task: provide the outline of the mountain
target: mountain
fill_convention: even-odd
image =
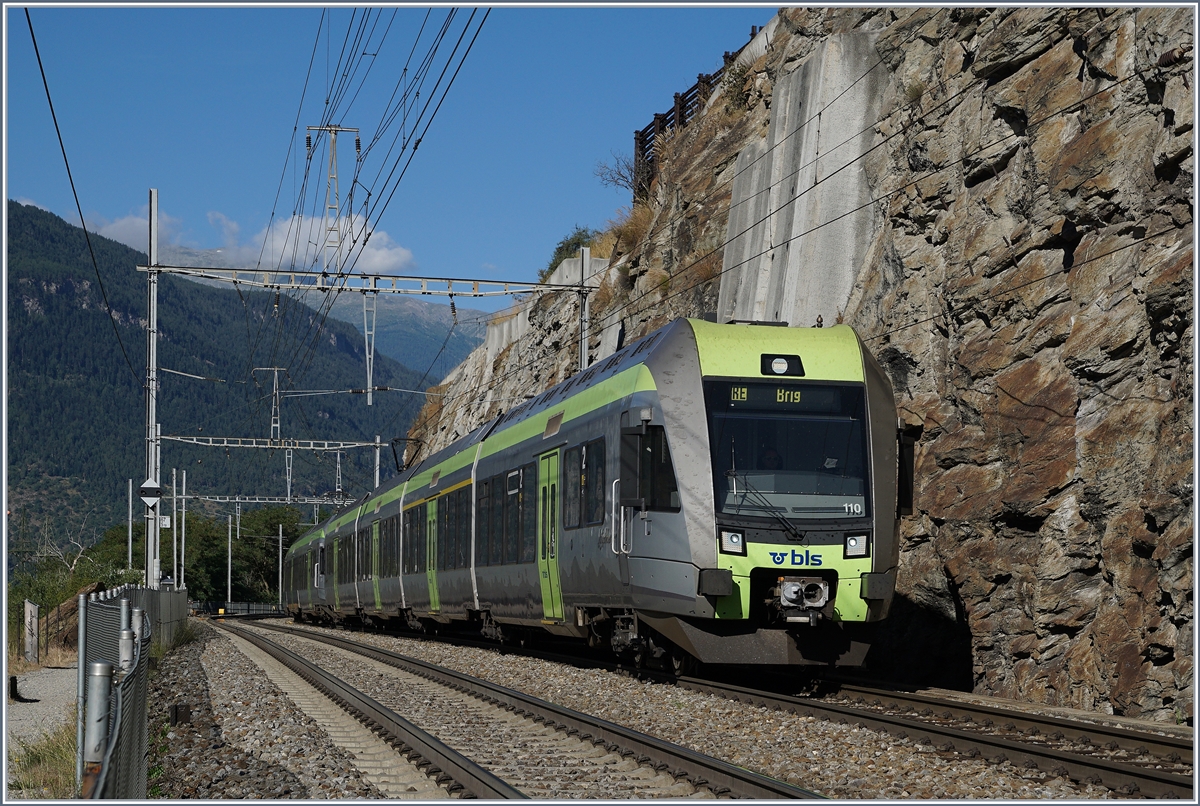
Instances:
[[[104,289],[100,287],[83,231],[47,211],[9,201],[7,254],[8,400],[8,495],[14,528],[28,532],[46,524],[60,534],[67,528],[91,531],[125,521],[128,479],[138,486],[145,477],[146,276],[134,268],[147,262],[146,254],[94,234],[90,238]],[[281,404],[281,435],[301,439],[363,441],[404,435],[423,397],[419,393],[378,393],[368,408],[364,396],[345,392],[366,385],[363,337],[346,323],[283,296],[278,305],[272,293],[209,287],[164,274],[159,281],[158,311],[159,419],[163,435],[270,437],[274,372],[255,368],[286,367],[279,375],[283,391],[330,390],[339,394],[284,398]],[[205,448],[163,439],[160,483],[169,491],[172,468],[188,470],[189,494],[282,496],[286,490],[285,458],[270,450]],[[337,455],[295,451],[293,492],[314,494],[332,490],[336,485]],[[370,448],[347,450],[341,462],[343,490],[356,496],[373,486],[375,454]],[[380,353],[375,358],[374,383],[414,390],[422,374]],[[395,467],[388,450],[381,460],[384,477]],[[201,380],[165,370],[213,379]]]
[[[456,305],[456,311],[452,312],[449,305],[424,301],[408,295],[379,294],[376,304],[376,350],[424,374],[431,383],[439,381],[484,340],[489,313]],[[160,246],[161,261],[169,265],[223,268],[241,268],[251,264],[240,251],[218,249],[198,250],[176,245]],[[349,293],[338,296],[329,315],[352,325],[361,334],[365,332],[361,296]],[[199,280],[201,284],[217,287],[228,287],[222,281]]]
[[[423,373],[427,372],[426,382],[431,385],[439,381],[481,344],[486,333],[487,312],[456,306],[456,312],[452,315],[449,305],[425,302],[406,295],[380,294],[376,304],[376,351],[390,356]],[[364,328],[362,304],[359,294],[342,294],[333,305],[330,316],[353,325],[361,334]]]

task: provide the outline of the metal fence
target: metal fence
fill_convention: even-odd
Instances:
[[[285,606],[275,603],[245,602],[209,602],[189,601],[188,606],[193,613],[214,615],[221,614],[231,615],[252,614],[283,614],[287,612]]]
[[[188,615],[186,591],[126,586],[79,599],[79,644],[77,752],[77,779],[83,798],[145,799],[147,791],[146,755],[148,746],[147,694],[150,648],[155,643],[169,646]]]

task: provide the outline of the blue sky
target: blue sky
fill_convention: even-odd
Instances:
[[[386,209],[378,202],[393,189],[385,179],[401,150],[384,157],[398,124],[366,156],[354,205],[360,213],[366,188],[373,192],[366,222],[373,236],[359,268],[421,275],[533,280],[557,242],[577,225],[601,227],[629,202],[628,192],[603,186],[592,173],[613,151],[631,154],[633,133],[671,106],[674,93],[685,90],[748,40],[751,26],[766,24],[777,7],[740,5],[727,7],[493,8]],[[318,124],[347,31],[363,19],[363,9],[321,6],[172,8],[33,7],[30,14],[84,214],[91,228],[144,250],[148,187],[158,187],[163,242],[255,258],[274,210],[274,241],[287,231],[303,179],[304,127]],[[74,222],[78,219],[22,7],[5,7],[5,198],[38,205]],[[379,125],[415,44],[409,78],[452,8],[402,7],[370,10],[374,33],[350,52],[367,53],[351,86],[332,121],[362,130],[364,146]],[[442,84],[452,75],[485,10],[456,9],[416,110],[432,96],[433,83],[463,30],[468,30]],[[302,214],[320,216],[325,192],[324,145],[318,142]],[[340,184],[344,202],[354,167],[352,135],[338,140]],[[295,124],[301,161],[287,160]]]

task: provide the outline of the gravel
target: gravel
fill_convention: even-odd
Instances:
[[[1047,773],[984,762],[859,727],[788,714],[596,670],[582,669],[490,651],[358,633],[356,639],[478,676],[655,735],[838,799],[1094,799],[1115,797],[1107,788],[1081,784]],[[223,637],[203,624],[203,641],[183,647],[164,660],[151,692],[152,798],[378,798],[382,795],[353,768],[352,759],[332,746],[325,734]],[[171,702],[189,702],[193,722],[166,729],[166,710]]]
[[[357,770],[350,756],[335,746],[321,728],[303,712],[221,633],[199,621],[200,641],[185,645],[164,659],[158,674],[152,677],[149,695],[150,776],[148,796],[175,799],[261,798],[276,799],[382,798],[382,793]],[[172,703],[188,703],[191,721],[169,726],[169,710]]]
[[[12,778],[11,769],[12,759],[19,753],[23,743],[33,743],[68,722],[73,722],[78,686],[77,666],[73,664],[67,667],[44,667],[18,675],[17,700],[6,699],[4,714],[5,735],[6,783]],[[8,797],[24,797],[26,793],[8,791]]]
[[[993,764],[952,752],[945,752],[869,729],[785,713],[593,669],[582,669],[481,649],[458,647],[356,632],[355,639],[482,678],[644,732],[668,738],[692,749],[838,799],[888,798],[921,799],[1094,799],[1115,797],[1106,787],[1077,783],[1042,771],[1019,769],[1008,763]]]

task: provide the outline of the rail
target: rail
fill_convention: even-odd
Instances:
[[[1099,783],[1122,794],[1191,800],[1193,796],[1193,778],[1161,769],[1142,767],[1120,761],[1063,751],[980,732],[849,706],[749,689],[734,685],[690,678],[680,678],[677,683],[688,688],[767,708],[844,722],[850,722],[875,730],[885,731],[942,749],[952,749],[971,755],[981,755],[987,759],[1006,759],[1013,764],[1031,766],[1080,781]],[[1078,725],[1082,733],[1114,737],[1117,733],[1095,725]],[[1019,718],[1007,712],[1003,717],[1010,722]],[[948,709],[953,704],[940,702],[938,709]],[[1054,727],[1065,730],[1058,719]]]
[[[426,662],[331,635],[266,622],[255,625],[261,628],[305,638],[341,648],[471,694],[516,714],[565,732],[656,767],[670,770],[675,778],[685,777],[698,787],[705,787],[717,795],[762,799],[824,799],[820,794],[754,772],[611,722],[556,705],[526,694]]]
[[[229,622],[222,622],[217,625],[252,643],[297,673],[304,679],[378,732],[392,739],[412,761],[425,760],[431,765],[425,772],[440,775],[445,775],[475,797],[485,799],[519,799],[527,797],[493,774],[361,692],[279,645]]]

